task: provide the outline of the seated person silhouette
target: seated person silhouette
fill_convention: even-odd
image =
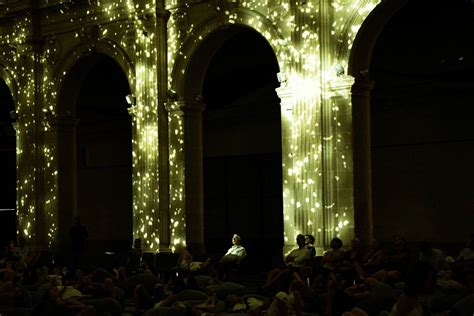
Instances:
[[[266,281],[263,290],[268,293],[275,293],[279,291],[287,289],[291,280],[293,277],[293,273],[304,274],[307,272],[301,270],[311,261],[311,250],[306,247],[305,236],[299,233],[296,238],[296,247],[289,252],[284,258],[284,264],[268,272]],[[305,278],[305,275],[300,275],[300,278]]]
[[[307,234],[305,236],[305,247],[310,250],[311,257],[315,257],[316,255],[316,249],[314,246],[315,239],[313,235]]]
[[[241,244],[241,239],[238,234],[234,234],[232,240],[232,246],[228,250],[224,256],[222,256],[218,262],[218,278],[223,279],[229,278],[231,270],[238,268],[243,259],[246,257],[246,250]]]
[[[180,254],[179,255],[177,264],[176,268],[179,270],[184,271],[194,272],[201,271],[207,270],[206,269],[210,263],[210,258],[203,262],[201,261],[193,261],[193,257],[187,249],[185,245],[176,245],[176,252]]]

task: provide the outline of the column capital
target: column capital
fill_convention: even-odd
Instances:
[[[283,86],[278,88],[274,89],[277,93],[277,94],[281,101],[281,105],[282,109],[289,111],[291,111],[293,107],[293,97],[291,88],[287,86]]]
[[[329,91],[336,93],[339,91],[349,90],[353,87],[355,80],[355,78],[351,76],[347,75],[341,75],[343,76],[339,76],[332,80],[330,80],[328,85],[329,87]]]
[[[195,114],[202,113],[205,109],[205,104],[200,100],[178,100],[180,101],[176,101],[166,102],[164,106],[165,106],[166,111],[171,114],[180,115],[184,115],[193,113]]]
[[[352,94],[352,95],[369,97],[372,89],[374,85],[374,81],[370,80],[367,76],[357,76],[359,77],[355,77],[354,83],[351,90]]]
[[[161,8],[157,6],[156,11],[156,15],[157,19],[159,19],[165,22],[167,22],[169,19],[171,15],[171,13],[170,11],[163,8]]]

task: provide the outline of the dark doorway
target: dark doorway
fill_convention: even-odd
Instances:
[[[397,233],[412,241],[427,239],[439,243],[461,242],[472,230],[474,198],[472,194],[474,171],[472,160],[474,156],[474,131],[472,124],[474,96],[473,92],[474,46],[470,39],[474,33],[474,6],[471,1],[423,1],[411,1],[389,21],[377,41],[370,66],[370,77],[376,83],[371,97],[372,137],[372,159],[374,222],[375,235],[382,239],[389,239]]]
[[[15,110],[14,103],[10,90],[4,81],[0,79],[0,176],[0,224],[0,245],[7,244],[9,240],[16,240],[16,140],[15,131],[13,125],[15,118],[13,114]]]
[[[119,65],[111,58],[97,54],[89,57],[80,63],[87,63],[90,67],[79,87],[79,93],[76,106],[79,123],[76,134],[77,172],[77,213],[81,218],[83,223],[88,225],[91,247],[98,250],[108,250],[125,249],[131,244],[132,234],[132,142],[131,119],[127,111],[127,104],[125,97],[130,91],[127,79]]]
[[[275,260],[280,258],[283,244],[282,168],[280,101],[275,91],[279,84],[277,78],[278,64],[272,49],[265,39],[255,31],[245,28],[232,27],[218,32],[229,32],[228,38],[213,56],[206,73],[203,90],[203,95],[206,108],[203,114],[204,184],[205,238],[207,252],[222,256],[231,245],[231,238],[234,233],[241,235],[243,244],[247,250],[249,264],[257,269],[266,269],[273,265]]]

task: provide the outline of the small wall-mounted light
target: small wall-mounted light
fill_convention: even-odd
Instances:
[[[285,74],[281,72],[279,72],[278,74],[277,72],[277,77],[279,82],[281,83],[285,83],[287,82],[287,78]]]
[[[127,103],[131,106],[135,106],[136,104],[136,97],[132,94],[127,94],[125,98]]]
[[[176,93],[174,90],[170,89],[167,92],[167,97],[169,101],[177,101],[178,99],[177,91]]]
[[[337,76],[339,77],[345,74],[345,69],[343,65],[339,64],[338,63],[335,67],[335,71]]]

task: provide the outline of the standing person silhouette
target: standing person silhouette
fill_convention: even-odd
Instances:
[[[80,264],[81,258],[85,255],[86,249],[86,241],[88,237],[88,233],[87,229],[81,222],[79,216],[75,216],[74,220],[74,224],[71,228],[69,234],[70,232],[71,247],[73,259],[73,263],[76,265]]]

